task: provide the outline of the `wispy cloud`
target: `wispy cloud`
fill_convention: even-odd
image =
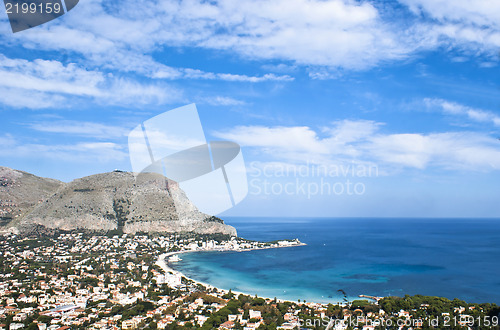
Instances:
[[[294,77],[269,73],[252,76],[226,72],[208,72],[197,68],[173,67],[156,55],[164,47],[193,47],[220,51],[240,56],[247,59],[276,60],[287,63],[290,69],[298,65],[324,68],[311,70],[311,78],[334,79],[338,69],[356,70],[370,68],[387,62],[405,59],[422,50],[436,49],[444,45],[473,54],[492,54],[500,45],[499,3],[495,0],[480,0],[472,2],[467,0],[398,0],[415,16],[403,27],[382,12],[376,2],[341,0],[324,1],[318,0],[252,0],[207,2],[202,0],[184,1],[138,1],[124,0],[111,7],[99,0],[89,0],[79,4],[78,11],[55,22],[25,32],[21,35],[2,37],[4,44],[21,43],[28,48],[70,52],[80,55],[88,65],[124,72],[134,72],[154,79],[197,79],[251,82],[276,81],[290,81]],[[267,68],[274,72],[285,72],[279,63]],[[330,68],[334,74],[328,75]]]
[[[27,124],[31,129],[42,132],[63,134],[65,135],[89,137],[100,139],[104,138],[113,139],[125,137],[130,131],[130,129],[111,125],[105,125],[100,123],[68,120],[58,120],[60,121],[38,122]]]
[[[161,14],[162,10],[150,13],[152,17],[134,17],[133,13],[120,11],[123,15],[116,13],[108,13],[101,3],[96,1],[90,1],[79,5],[80,14],[67,21],[56,22],[50,26],[37,27],[37,31],[26,31],[20,38],[26,48],[62,51],[66,53],[71,52],[81,55],[88,66],[122,72],[134,72],[149,78],[169,80],[186,79],[236,81],[257,83],[267,81],[290,81],[294,78],[287,75],[268,74],[252,76],[223,72],[208,72],[195,68],[173,67],[154,59],[151,54],[160,48],[173,42],[163,34],[170,34],[172,30],[178,30],[178,25],[172,28]],[[20,42],[14,37],[6,37],[4,42],[11,43]],[[118,4],[124,8],[131,6],[131,1]],[[142,6],[151,6],[153,3],[149,3]],[[113,30],[121,33],[109,33]]]
[[[52,144],[28,143],[16,140],[10,135],[0,136],[0,141],[5,143],[0,143],[0,151],[4,157],[19,158],[39,158],[48,159],[55,162],[74,162],[76,161],[84,163],[110,163],[112,164],[120,162],[128,158],[128,154],[125,147],[119,144],[111,142],[81,142],[73,144]]]
[[[211,97],[201,98],[200,101],[201,103],[205,103],[216,106],[233,106],[242,105],[246,104],[246,102],[230,97],[221,96],[217,96],[215,97]]]
[[[423,13],[430,16],[440,22],[461,22],[465,24],[487,27],[487,26],[500,27],[500,2],[493,0],[477,0],[473,1],[467,0],[456,0],[452,1],[444,0],[398,0],[402,3],[407,4],[414,13]]]
[[[180,100],[182,93],[175,88],[164,85],[141,83],[125,78],[115,77],[96,70],[86,70],[73,63],[66,65],[58,61],[37,59],[33,61],[22,59],[12,59],[0,54],[0,97],[0,102],[12,107],[41,108],[52,107],[57,105],[65,107],[69,105],[64,104],[68,97],[75,97],[90,98],[98,103],[111,105],[118,104],[134,105],[153,104],[162,104]]]
[[[500,32],[498,0],[481,0],[472,2],[467,0],[400,0],[416,16],[405,28],[382,14],[376,3],[341,0],[326,1],[314,0],[252,0],[207,2],[200,0],[175,2],[171,1],[122,1],[111,8],[100,0],[89,0],[79,4],[77,13],[20,35],[2,37],[4,44],[22,43],[27,48],[72,52],[82,56],[87,67],[104,68],[121,72],[134,72],[149,78],[165,80],[190,79],[219,80],[257,83],[267,81],[291,81],[294,77],[270,73],[257,75],[222,72],[208,72],[197,68],[173,67],[154,54],[164,47],[192,47],[222,51],[250,59],[273,60],[309,67],[311,79],[336,79],[339,74],[338,69],[356,70],[370,68],[391,61],[406,59],[423,50],[436,49],[444,45],[461,50],[468,54],[489,54],[488,65],[494,65],[499,60],[492,57],[500,46]],[[136,7],[144,8],[137,12]]]
[[[111,10],[102,1],[87,1],[79,4],[78,14],[72,14],[70,20],[66,18],[15,37],[6,37],[6,43],[22,42],[27,48],[70,51],[81,55],[96,67],[111,67],[116,70],[137,72],[147,76],[166,79],[216,79],[258,82],[270,80],[291,80],[289,76],[266,74],[261,76],[247,77],[231,73],[214,73],[201,71],[196,68],[176,68],[153,58],[151,54],[165,45],[179,47],[194,47],[224,51],[254,59],[278,59],[305,65],[337,66],[356,69],[370,67],[383,61],[404,58],[414,49],[413,43],[403,43],[397,32],[381,19],[376,8],[368,2],[301,0],[254,0],[206,2],[201,0],[176,2],[152,1],[126,1],[115,4],[118,8]],[[137,11],[138,7],[149,9]]]
[[[60,95],[54,95],[50,93],[36,91],[32,90],[16,88],[12,88],[0,86],[0,103],[1,103],[11,108],[19,108],[40,109],[56,107],[60,106],[65,103],[67,97]]]
[[[500,127],[500,117],[494,113],[486,110],[473,108],[468,106],[453,102],[441,99],[425,98],[424,103],[427,107],[432,108],[436,108],[444,113],[444,114],[463,117],[475,122],[492,124],[497,127]]]
[[[252,76],[235,74],[206,72],[204,71],[192,69],[176,69],[168,67],[164,67],[159,70],[151,74],[151,78],[180,79],[193,79],[216,80],[240,82],[249,82],[256,83],[268,81],[292,81],[295,79],[288,75],[277,75],[270,73],[259,76]]]
[[[493,0],[478,0],[474,1],[464,0],[456,0],[452,1],[442,0],[398,0],[402,3],[408,5],[411,11],[425,19],[418,22],[417,25],[421,27],[433,44],[438,45],[448,44],[463,51],[476,57],[480,52],[490,56],[496,57],[498,49],[500,45],[500,2]]]
[[[226,131],[214,133],[216,136],[238,142],[240,145],[257,149],[260,156],[265,155],[268,161],[284,161],[292,163],[303,163],[307,162],[324,163],[329,163],[341,161],[353,161],[379,164],[380,167],[416,169],[424,170],[431,168],[438,168],[446,170],[458,170],[483,171],[500,170],[500,144],[497,139],[486,135],[470,132],[450,132],[426,134],[384,134],[379,131],[380,123],[369,121],[352,121],[347,120],[334,123],[330,126],[317,131],[309,127],[286,127],[240,126]]]
[[[372,139],[371,143],[366,146],[367,151],[381,161],[390,164],[394,164],[412,168],[423,169],[430,167],[435,167],[450,170],[466,170],[477,171],[500,170],[500,143],[494,138],[475,133],[467,132],[455,133],[457,132],[448,132],[444,133],[424,134],[403,134],[381,135],[376,136]]]

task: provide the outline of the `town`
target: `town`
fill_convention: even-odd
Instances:
[[[345,295],[344,301],[336,304],[323,304],[298,300],[294,302],[248,295],[216,288],[188,278],[167,266],[178,261],[181,253],[199,251],[245,251],[259,249],[300,246],[304,244],[296,240],[283,240],[272,242],[258,242],[217,234],[209,235],[189,234],[141,234],[70,232],[58,231],[49,235],[23,237],[11,234],[0,238],[0,329],[38,329],[42,330],[89,329],[297,329],[305,328],[320,329],[411,329],[442,328],[459,329],[498,328],[498,314],[500,310],[495,304],[469,304],[457,299],[416,296],[359,299],[350,301]]]

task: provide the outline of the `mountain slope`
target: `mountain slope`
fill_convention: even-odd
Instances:
[[[158,174],[151,173],[141,174],[135,177],[133,173],[121,172],[113,172],[94,175],[78,179],[66,184],[62,183],[48,196],[43,197],[30,211],[23,214],[18,221],[11,224],[21,231],[25,231],[38,225],[48,228],[68,230],[74,229],[105,230],[121,229],[124,233],[147,232],[178,232],[217,233],[236,235],[236,230],[232,227],[224,224],[222,220],[202,213],[190,202],[176,183]]]
[[[0,167],[0,226],[10,225],[14,225],[20,221],[23,217],[32,212],[34,208],[45,200],[65,184],[60,181],[52,179],[38,177],[34,175],[21,171],[15,170],[5,167]]]

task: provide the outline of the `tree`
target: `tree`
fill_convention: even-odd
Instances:
[[[265,304],[265,299],[261,298],[254,298],[252,301],[252,305],[255,306],[261,306]]]
[[[45,315],[40,315],[37,319],[38,322],[41,323],[50,323],[52,319],[53,318]]]
[[[222,298],[227,299],[232,299],[234,297],[234,293],[233,295],[231,288],[227,293],[222,296]]]
[[[30,323],[30,325],[25,329],[30,330],[38,330],[39,328],[37,324],[35,323]]]

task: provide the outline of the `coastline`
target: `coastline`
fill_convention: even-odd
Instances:
[[[213,285],[194,279],[185,275],[185,274],[170,267],[168,264],[167,258],[176,255],[185,253],[202,252],[243,252],[256,250],[260,250],[280,248],[287,248],[291,247],[304,246],[308,244],[301,242],[293,245],[285,246],[273,246],[259,247],[243,249],[219,249],[197,250],[187,250],[171,252],[164,253],[159,256],[155,264],[161,268],[165,273],[171,273],[185,278],[195,283],[196,284],[201,285],[209,289],[213,289],[219,292],[226,294],[230,292],[236,295],[248,295],[252,296],[256,293],[246,293],[238,291],[228,290],[213,286]],[[291,301],[274,297],[269,297],[259,296],[259,297],[270,300],[274,300],[275,298],[279,302]]]

